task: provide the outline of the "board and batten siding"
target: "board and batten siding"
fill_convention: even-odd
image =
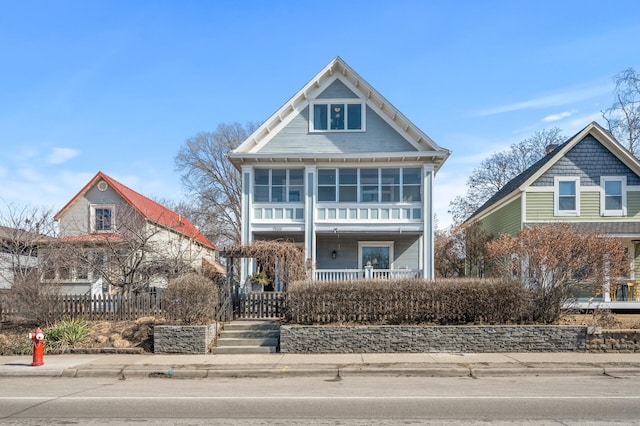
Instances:
[[[489,235],[497,236],[506,233],[516,235],[521,228],[521,213],[522,197],[518,195],[518,198],[501,207],[481,220],[483,230]]]
[[[600,192],[596,191],[581,191],[580,196],[580,216],[554,216],[554,194],[551,189],[550,192],[531,192],[527,193],[526,212],[525,222],[564,221],[617,221],[623,219],[636,218],[640,219],[640,192],[636,191],[631,191],[627,192],[627,215],[622,218],[618,216],[601,216],[600,211]]]

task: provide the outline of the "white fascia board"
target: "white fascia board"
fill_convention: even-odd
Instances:
[[[608,149],[619,159],[633,171],[640,176],[640,162],[627,151],[619,142],[615,141],[610,134],[602,129],[602,127],[595,122],[592,122],[576,135],[573,138],[569,143],[556,153],[550,154],[555,157],[546,164],[526,181],[521,185],[520,189],[528,187],[547,171],[561,158],[579,142],[585,138],[589,133],[598,140],[604,147]]]
[[[336,57],[307,83],[282,106],[273,114],[246,139],[242,144],[232,151],[234,153],[242,153],[255,152],[257,145],[263,145],[274,136],[268,135],[277,133],[280,129],[294,118],[296,113],[300,112],[308,103],[308,94],[313,86],[320,86],[320,81],[333,73],[333,69],[337,64],[339,57]],[[264,141],[265,137],[268,140]]]
[[[614,139],[612,137],[609,133],[605,131],[598,126],[593,126],[591,133],[596,139],[613,153],[617,158],[638,175],[640,176],[640,161],[635,157],[622,145]]]
[[[336,57],[264,123],[237,148],[230,153],[229,158],[239,158],[238,153],[256,153],[288,124],[294,119],[296,115],[309,105],[310,101],[325,90],[328,86],[338,79],[361,99],[388,124],[420,152],[433,152],[425,151],[422,142],[439,154],[436,156],[443,158],[439,165],[443,163],[450,154],[450,151],[442,148],[411,122],[376,90],[371,86],[340,58]]]
[[[279,233],[304,233],[304,224],[296,224],[273,222],[275,223],[257,223],[253,222],[252,225],[252,232],[281,234]]]
[[[328,233],[332,234],[336,232],[343,233],[358,233],[363,235],[370,234],[374,234],[387,233],[391,235],[407,233],[416,233],[416,234],[424,232],[422,223],[392,224],[387,222],[383,223],[370,221],[365,224],[347,224],[334,222],[328,223],[315,223],[316,233]]]
[[[404,164],[407,162],[414,162],[419,163],[427,161],[434,164],[434,169],[440,166],[448,154],[441,151],[408,151],[406,152],[396,152],[374,153],[369,152],[361,153],[319,153],[299,154],[293,155],[284,153],[280,154],[270,154],[268,155],[252,153],[248,154],[230,153],[228,155],[229,159],[234,160],[238,163],[242,164],[249,163],[273,163],[277,162],[284,163],[352,163],[355,165],[363,163],[383,163],[398,162]]]

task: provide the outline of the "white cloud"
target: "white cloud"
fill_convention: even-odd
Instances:
[[[573,112],[566,111],[556,114],[552,114],[547,116],[542,119],[543,122],[553,122],[561,120],[565,118],[567,118],[573,115]]]
[[[47,158],[47,162],[50,164],[61,164],[79,155],[80,151],[74,149],[66,148],[54,147],[51,152]]]
[[[31,182],[38,182],[42,180],[41,176],[38,172],[38,171],[32,168],[26,167],[25,168],[21,168],[16,171],[17,176],[19,176],[24,180]]]
[[[612,88],[610,84],[576,89],[569,89],[556,93],[527,100],[510,104],[478,111],[475,115],[484,116],[494,115],[528,109],[537,109],[551,107],[556,107],[571,104],[577,102],[588,100],[607,93],[611,93]]]

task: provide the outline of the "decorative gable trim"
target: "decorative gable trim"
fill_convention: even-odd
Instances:
[[[125,202],[138,212],[145,220],[163,227],[177,233],[188,237],[201,245],[213,249],[217,249],[188,219],[120,183],[102,172],[98,172],[52,219],[58,221],[71,206],[80,199],[95,185],[101,181],[105,181],[121,198]]]
[[[432,157],[436,164],[436,171],[450,155],[450,151],[442,148],[417,127],[350,67],[340,57],[336,57],[268,119],[236,149],[227,155],[238,168],[248,154],[255,154],[289,123],[334,82],[339,79],[350,90],[364,100],[366,104],[399,134],[409,142],[418,151],[425,151],[438,153]]]
[[[472,214],[470,218],[465,221],[465,223],[483,219],[509,200],[524,192],[532,192],[541,191],[531,186],[534,182],[544,174],[573,148],[577,144],[590,134],[632,171],[640,176],[640,162],[613,137],[612,135],[596,122],[592,122],[550,154],[528,169],[508,183],[502,189],[506,189],[510,183],[521,181],[519,185],[511,191],[500,196],[501,189],[493,198],[500,197],[491,202],[491,199]],[[594,187],[593,190],[599,190],[599,187]]]

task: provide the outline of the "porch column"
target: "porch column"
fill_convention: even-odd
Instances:
[[[242,167],[242,183],[241,206],[241,244],[244,245],[248,244],[252,241],[251,222],[251,217],[252,199],[251,195],[252,191],[252,187],[253,167],[244,165]],[[243,287],[247,278],[250,273],[250,259],[245,258],[241,258],[240,263],[240,286]]]
[[[315,208],[315,199],[314,194],[316,170],[316,166],[305,166],[305,181],[306,185],[305,190],[305,223],[304,230],[305,234],[304,239],[304,250],[305,262],[307,260],[312,271],[315,270],[316,256],[316,249],[315,216],[314,210]]]
[[[425,165],[424,170],[423,189],[424,187],[423,208],[423,250],[423,278],[433,280],[434,278],[434,253],[433,248],[434,244],[433,215],[433,193],[433,175],[434,171],[432,165]]]

